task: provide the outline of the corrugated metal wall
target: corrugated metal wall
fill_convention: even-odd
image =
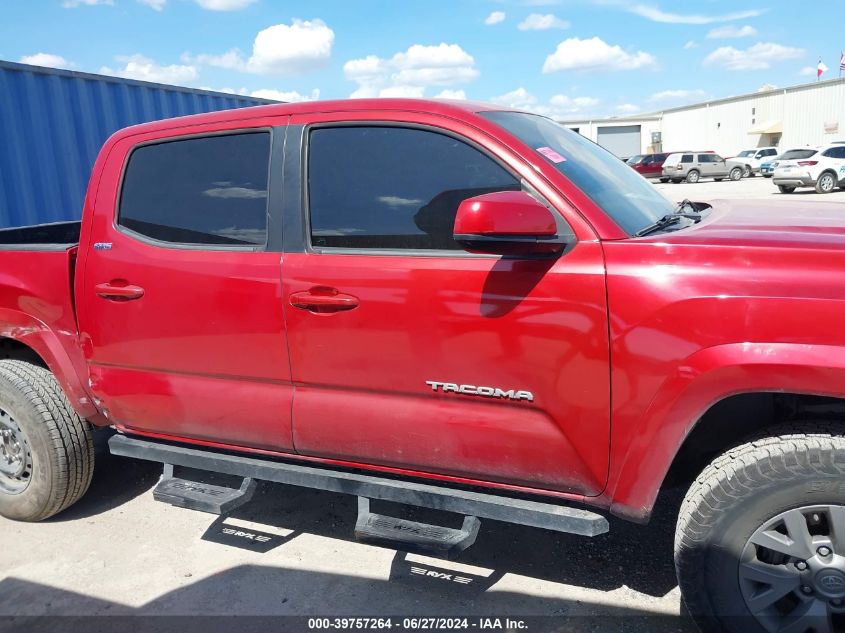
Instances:
[[[262,99],[19,64],[0,60],[0,227],[79,219],[90,172],[100,146],[114,131],[133,124],[177,116],[272,103]]]

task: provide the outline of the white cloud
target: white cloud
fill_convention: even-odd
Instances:
[[[137,0],[142,4],[146,5],[156,11],[162,11],[166,4],[167,0]]]
[[[125,67],[118,69],[113,69],[104,66],[100,69],[100,73],[115,76],[159,83],[183,85],[194,82],[199,76],[197,69],[191,65],[179,65],[175,64],[164,66],[157,64],[152,60],[140,54],[136,54],[128,57],[116,57],[117,61],[125,63]]]
[[[493,25],[498,24],[502,22],[506,19],[506,14],[502,11],[493,11],[485,18],[484,23],[486,25]]]
[[[707,38],[712,39],[732,39],[756,36],[757,30],[753,27],[749,25],[739,27],[731,25],[725,25],[727,26],[718,27],[711,30],[707,33]]]
[[[507,107],[532,112],[554,118],[559,118],[580,113],[594,108],[601,102],[597,99],[592,97],[578,97],[572,98],[561,94],[555,95],[546,103],[540,103],[538,99],[524,88],[521,87],[502,95],[490,98],[490,102]]]
[[[40,52],[35,54],[21,57],[19,61],[21,63],[39,66],[66,69],[72,68],[76,65],[61,56],[53,54]]]
[[[798,58],[804,55],[805,51],[799,48],[789,47],[774,43],[766,43],[760,42],[746,49],[742,50],[730,46],[720,47],[708,55],[702,63],[706,66],[721,66],[732,71],[768,69],[771,64],[790,59]]]
[[[638,51],[634,53],[628,53],[617,45],[609,45],[598,37],[583,40],[574,36],[559,43],[555,52],[547,57],[543,66],[543,72],[548,73],[566,70],[629,70],[656,66],[656,58],[649,53]]]
[[[666,90],[655,93],[648,98],[648,101],[653,103],[657,102],[678,101],[690,101],[699,100],[705,98],[707,94],[704,90],[698,89],[687,90],[683,89]]]
[[[183,62],[212,66],[256,74],[296,74],[322,67],[329,61],[335,36],[334,31],[320,19],[306,20],[293,19],[292,24],[277,24],[264,29],[257,34],[254,41],[252,54],[247,60],[239,49],[235,48],[219,55],[205,54],[181,56]]]
[[[799,71],[799,75],[804,76],[817,76],[817,66],[806,66]]]
[[[444,99],[459,100],[466,100],[466,95],[464,90],[444,89],[439,93],[434,96],[434,98]]]
[[[637,113],[641,111],[641,108],[633,104],[625,103],[626,104],[621,104],[615,107],[616,112],[623,115],[628,115]]]
[[[762,14],[765,10],[747,10],[718,15],[680,14],[665,12],[656,7],[643,4],[636,4],[632,6],[623,5],[619,2],[613,2],[609,3],[623,6],[629,11],[652,21],[663,23],[699,25],[732,21],[756,17]]]
[[[530,30],[565,29],[570,28],[570,23],[560,18],[553,14],[542,14],[532,13],[528,17],[518,25],[518,29],[523,31]]]
[[[296,91],[281,91],[274,89],[261,89],[250,92],[250,96],[260,98],[288,102],[301,102],[318,100],[320,97],[320,89],[313,89],[310,94],[302,94]]]
[[[219,11],[233,11],[243,9],[257,1],[255,0],[195,0],[197,5],[206,10]]]
[[[76,8],[80,6],[110,5],[114,4],[113,0],[64,0],[61,6],[64,8]]]
[[[390,96],[422,97],[427,86],[447,86],[474,80],[479,74],[473,57],[456,44],[441,43],[435,46],[413,45],[403,52],[398,52],[388,59],[373,55],[347,61],[343,67],[345,78],[358,83],[358,88],[351,94],[353,98],[365,97]]]
[[[683,49],[688,50],[696,48],[699,46],[694,40],[689,40],[684,44]]]

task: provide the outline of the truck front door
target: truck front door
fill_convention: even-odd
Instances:
[[[411,124],[395,114],[379,113],[375,122],[360,114],[292,117],[286,165],[305,189],[285,190],[286,219],[304,229],[286,232],[284,293],[295,394],[293,412],[294,442],[298,453],[469,479],[597,495],[606,480],[609,424],[608,348],[604,272],[600,243],[588,235],[558,260],[514,259],[465,253],[452,238],[456,208],[461,200],[490,191],[521,189],[533,170],[525,163],[522,174],[506,163],[504,147],[472,128],[424,114]],[[302,143],[293,142],[294,129],[300,130]]]
[[[112,421],[120,427],[138,432],[273,450],[291,450],[290,411],[292,391],[281,301],[281,232],[272,224],[281,175],[281,154],[285,129],[256,121],[243,130],[189,128],[123,139],[113,148],[101,180],[92,215],[90,238],[85,248],[84,272],[77,281],[80,329],[90,369],[91,388]]]

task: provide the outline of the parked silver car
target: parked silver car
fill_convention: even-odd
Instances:
[[[684,181],[690,183],[698,182],[702,178],[712,178],[716,181],[720,181],[726,178],[733,180],[740,180],[743,175],[744,165],[738,161],[727,160],[712,152],[685,152],[669,154],[663,165],[662,177],[677,183]]]

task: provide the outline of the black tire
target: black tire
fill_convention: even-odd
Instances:
[[[742,176],[747,178],[749,177],[753,177],[753,173],[749,165],[745,165],[743,169],[743,171]]]
[[[819,177],[815,186],[816,193],[824,194],[833,192],[837,185],[837,179],[835,174],[831,172],[823,172]]]
[[[743,176],[743,172],[742,168],[737,166],[731,169],[729,176],[730,180],[735,181],[740,180]]]
[[[794,192],[795,191],[795,187],[793,186],[779,185],[778,186],[779,191],[783,194],[789,194]]]
[[[675,184],[678,184],[682,182],[682,179],[672,179],[671,182]]]
[[[0,515],[11,519],[33,522],[43,520],[60,512],[78,501],[88,489],[93,474],[94,448],[90,425],[75,412],[52,374],[40,366],[17,360],[0,360],[0,428],[16,439],[17,456],[30,463],[16,476],[9,472],[0,472]],[[13,461],[7,463],[4,459],[6,444],[0,450],[0,459],[7,468],[12,468]]]
[[[661,178],[658,180],[662,183],[667,183],[669,180],[669,178]]]
[[[774,176],[771,174],[764,174],[763,177],[766,178],[771,178]]]
[[[795,424],[771,430],[767,436],[734,448],[716,459],[700,474],[687,493],[680,510],[675,537],[675,563],[683,599],[689,611],[704,630],[739,633],[763,633],[765,629],[747,606],[740,577],[742,556],[747,561],[749,539],[782,514],[798,508],[811,513],[813,506],[828,504],[838,512],[845,512],[845,439],[842,426],[824,422]],[[783,608],[782,600],[798,602],[791,610],[804,605],[798,591],[803,579],[797,579],[799,563],[785,559],[772,562],[772,568],[796,575],[795,587],[788,590],[772,607]],[[806,528],[809,537],[811,519],[807,518]],[[815,597],[805,595],[803,600],[810,601]],[[757,591],[763,593],[764,584]],[[820,608],[827,609],[827,601]]]
[[[690,183],[697,183],[700,178],[700,171],[693,169],[688,172],[685,179],[685,182]]]
[[[723,178],[719,177],[715,178],[714,179],[715,182],[719,182],[723,181]]]

